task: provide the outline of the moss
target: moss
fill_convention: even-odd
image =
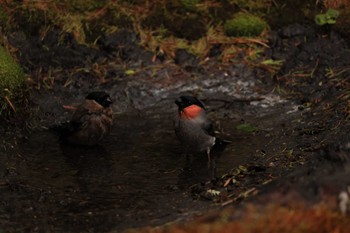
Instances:
[[[263,30],[269,28],[268,24],[265,21],[258,17],[248,13],[247,13],[240,12],[235,14],[231,20],[226,21],[226,22],[224,26],[225,32],[228,36],[257,36],[261,34]]]
[[[2,91],[6,88],[14,91],[20,86],[24,83],[25,80],[23,71],[20,66],[16,63],[9,53],[2,47],[0,47],[0,90]]]
[[[24,91],[25,78],[24,73],[22,69],[15,61],[11,56],[4,48],[0,46],[0,99],[2,99],[0,107],[0,115],[7,111],[14,106],[9,106],[9,101],[12,102],[11,99],[18,99],[19,96],[23,96],[23,89]]]

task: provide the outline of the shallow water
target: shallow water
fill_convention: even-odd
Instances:
[[[110,136],[99,147],[87,148],[74,147],[60,144],[56,135],[48,131],[44,131],[33,134],[21,148],[19,153],[23,158],[23,162],[17,168],[21,178],[20,182],[31,189],[43,191],[47,196],[40,201],[53,213],[53,217],[60,219],[64,222],[60,228],[69,231],[93,229],[101,231],[113,229],[119,230],[130,227],[161,223],[179,218],[185,214],[209,208],[212,203],[198,200],[193,200],[188,191],[189,186],[222,176],[239,165],[249,162],[270,140],[263,128],[270,128],[274,121],[271,116],[278,117],[285,109],[278,110],[275,114],[271,113],[265,116],[252,118],[251,122],[263,129],[257,133],[247,133],[236,130],[236,126],[241,123],[239,119],[229,117],[217,119],[224,132],[219,136],[232,141],[222,152],[217,152],[213,154],[214,159],[211,166],[207,166],[207,158],[205,154],[198,154],[187,157],[176,138],[172,127],[173,111],[172,107],[146,109],[141,112],[136,111],[131,113],[117,114],[114,127]],[[74,225],[83,221],[84,225]]]

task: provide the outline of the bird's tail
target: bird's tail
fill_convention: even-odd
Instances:
[[[69,122],[62,122],[64,123],[54,124],[56,125],[51,125],[48,129],[52,132],[59,135],[66,133],[66,132],[70,130],[69,129],[70,125]]]
[[[63,122],[63,123],[52,125],[53,126],[49,127],[49,130],[58,136],[61,142],[65,142],[67,138],[74,130],[75,129],[74,124],[73,124],[70,122]]]
[[[221,151],[224,149],[225,149],[226,146],[232,142],[232,141],[221,139],[216,137],[215,140],[215,142],[212,148],[212,150]]]

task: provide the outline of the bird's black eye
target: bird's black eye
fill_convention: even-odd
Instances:
[[[112,101],[110,97],[109,96],[104,100],[108,103],[112,103]]]
[[[105,107],[109,107],[110,105],[111,103],[112,105],[112,101],[110,97],[109,96],[107,97],[102,101],[101,100],[102,104],[101,105]]]
[[[101,91],[102,92],[93,92],[89,93],[86,97],[86,99],[90,100],[94,100],[98,103],[102,105],[104,107],[108,107],[112,102],[112,101],[109,95],[105,92]]]

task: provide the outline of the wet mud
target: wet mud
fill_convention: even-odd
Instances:
[[[216,207],[196,191],[196,186],[221,177],[233,168],[248,163],[257,156],[256,148],[264,148],[270,139],[263,130],[273,130],[269,121],[279,115],[281,108],[274,115],[262,116],[258,123],[263,133],[248,134],[235,129],[241,120],[230,117],[216,119],[222,129],[221,137],[233,141],[224,151],[214,152],[210,168],[205,154],[195,154],[187,157],[176,138],[171,125],[176,108],[171,101],[161,108],[157,106],[139,111],[118,114],[112,133],[101,145],[93,148],[75,147],[60,144],[57,136],[52,132],[45,130],[31,134],[29,138],[19,146],[16,162],[21,161],[14,166],[13,174],[7,176],[4,189],[10,188],[9,192],[17,192],[25,199],[28,195],[38,198],[37,202],[30,199],[24,202],[18,201],[18,197],[13,197],[13,205],[16,201],[18,208],[30,208],[26,213],[11,213],[17,218],[22,218],[31,213],[41,220],[36,222],[39,229],[49,226],[52,231],[65,231],[72,232],[121,230],[131,227],[139,227],[147,225],[158,225],[171,221],[184,219],[201,212]],[[33,222],[28,220],[26,228],[31,229]],[[209,110],[211,117],[217,115]]]
[[[271,49],[266,51],[266,56],[275,59],[284,59],[285,63],[279,74],[274,77],[260,68],[253,68],[245,64],[219,64],[214,58],[201,65],[188,54],[180,52],[174,62],[162,63],[161,59],[153,63],[151,54],[142,50],[137,44],[137,37],[131,33],[117,34],[102,38],[97,49],[85,48],[67,37],[63,49],[55,47],[54,31],[36,47],[39,42],[32,38],[14,37],[12,42],[15,47],[28,43],[28,47],[20,47],[31,52],[21,55],[21,62],[34,77],[38,68],[35,64],[53,69],[51,74],[55,79],[55,85],[48,89],[33,90],[31,94],[34,112],[31,132],[20,137],[9,136],[1,151],[2,158],[0,187],[2,196],[1,221],[2,228],[7,231],[98,232],[120,232],[129,228],[163,224],[169,222],[187,220],[227,203],[234,204],[248,198],[259,202],[260,194],[267,195],[278,190],[294,190],[302,183],[301,193],[313,200],[317,195],[309,192],[310,181],[330,174],[330,169],[324,167],[326,148],[330,145],[345,142],[347,121],[342,102],[331,106],[341,94],[341,87],[336,87],[326,74],[327,66],[338,70],[350,64],[341,57],[347,57],[347,43],[338,35],[323,36],[323,32],[299,25],[271,33]],[[114,98],[115,124],[110,136],[97,147],[90,148],[76,147],[60,144],[58,136],[50,130],[51,126],[65,122],[72,113],[67,106],[76,106],[91,89],[105,90]],[[172,122],[176,107],[173,101],[181,94],[195,94],[205,102],[210,117],[215,124],[219,137],[232,141],[224,150],[214,152],[210,167],[205,154],[197,154],[186,156],[173,131]],[[313,71],[314,76],[308,79],[286,74],[301,71],[307,73]],[[333,190],[340,191],[346,181],[340,178]],[[315,190],[331,182],[320,180],[314,184]],[[304,53],[317,53],[322,53],[313,60]],[[337,55],[327,56],[335,45]],[[277,91],[277,87],[291,92],[287,95]],[[72,73],[76,65],[85,68]],[[41,56],[43,45],[50,48]],[[126,74],[125,69],[134,71],[132,76]],[[318,172],[309,172],[310,168],[320,168]],[[250,130],[239,128],[240,125],[248,125]],[[347,69],[339,79],[345,80]],[[49,59],[54,53],[58,58],[54,60]],[[67,69],[54,70],[56,65]]]

